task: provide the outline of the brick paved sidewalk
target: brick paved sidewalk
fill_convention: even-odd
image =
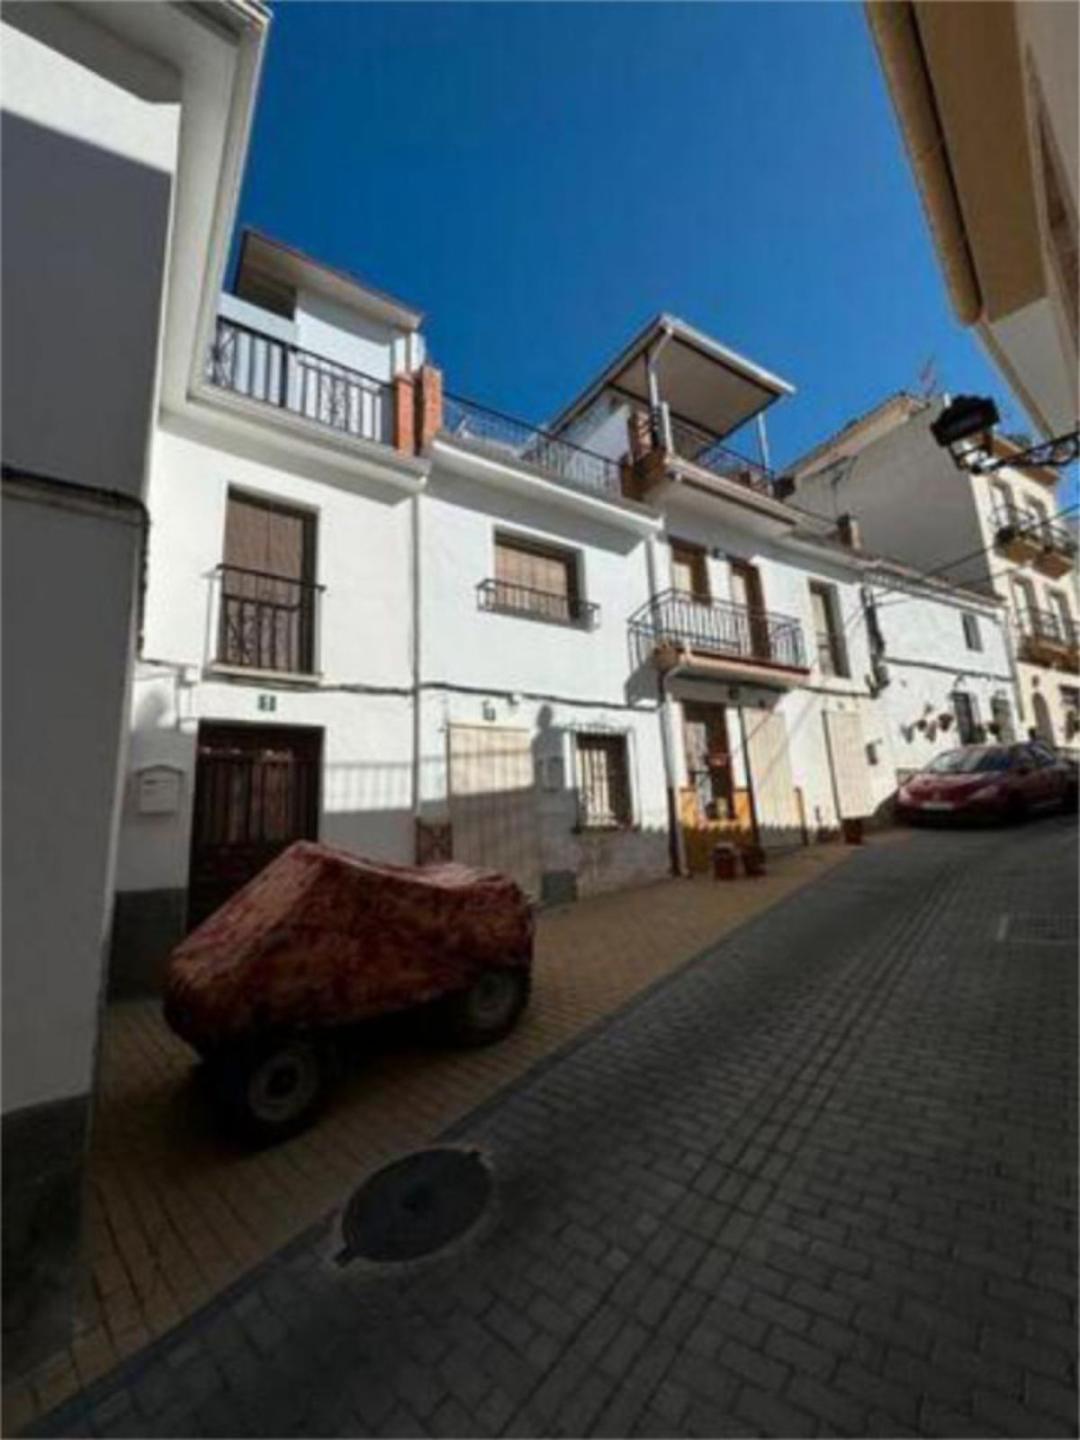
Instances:
[[[767,878],[723,885],[707,880],[663,882],[546,911],[539,917],[533,1002],[520,1028],[499,1046],[480,1052],[440,1051],[398,1041],[363,1061],[336,1091],[333,1106],[315,1130],[269,1152],[243,1153],[223,1142],[191,1082],[193,1055],[164,1025],[156,1001],[111,1006],[104,1028],[100,1098],[91,1156],[88,1235],[92,1273],[73,1346],[40,1365],[26,1383],[7,1387],[4,1414],[8,1433],[159,1337],[336,1205],[364,1172],[426,1141],[587,1027],[747,919],[851,856],[843,846],[825,846],[773,860]],[[905,835],[875,835],[874,845],[894,844]]]
[[[496,1224],[472,1247],[405,1274],[335,1266],[335,1223],[317,1227],[217,1304],[40,1424],[39,1434],[665,1435],[1076,1434],[1076,838],[1071,826],[1049,822],[995,835],[920,835],[909,845],[867,851],[752,922],[556,1061],[468,1117],[455,1134],[491,1155],[500,1188]]]

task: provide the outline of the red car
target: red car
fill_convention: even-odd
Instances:
[[[328,845],[296,842],[182,941],[169,958],[164,1015],[170,1027],[207,1060],[228,1116],[244,1134],[263,1141],[280,1138],[308,1124],[322,1101],[335,1049],[347,1043],[345,1026],[425,1005],[452,1040],[472,1046],[500,1039],[515,1025],[529,997],[534,925],[530,903],[515,883],[504,875],[450,863],[417,868],[369,862]]]
[[[1017,821],[1036,811],[1075,807],[1077,795],[1077,771],[1040,740],[1015,744],[974,745],[945,752],[900,787],[896,802],[897,818],[911,822],[964,818]]]

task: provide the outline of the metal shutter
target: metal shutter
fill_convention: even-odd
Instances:
[[[540,887],[540,855],[533,758],[530,733],[524,730],[452,725],[449,730],[449,782],[453,859],[480,867],[497,869],[512,876],[527,894],[538,895]]]

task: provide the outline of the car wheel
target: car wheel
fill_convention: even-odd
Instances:
[[[261,1144],[276,1143],[307,1128],[321,1108],[327,1093],[327,1064],[322,1048],[307,1036],[288,1036],[248,1046],[241,1053],[223,1058],[218,1067],[218,1091],[229,1126],[246,1140]]]
[[[468,989],[447,998],[443,1003],[442,1015],[444,1032],[458,1045],[481,1046],[501,1039],[513,1028],[528,1002],[531,985],[530,971],[524,967],[500,967],[484,970]]]

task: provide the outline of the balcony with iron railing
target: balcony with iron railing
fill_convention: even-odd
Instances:
[[[314,675],[319,600],[324,587],[316,583],[251,569],[224,564],[217,567],[219,598],[217,665],[227,668],[298,675]]]
[[[801,622],[797,618],[725,601],[699,599],[671,588],[654,597],[630,618],[630,629],[635,661],[639,666],[651,661],[664,670],[682,666],[716,672],[728,669],[741,674],[754,667],[803,676],[808,670]]]
[[[1056,524],[1032,510],[1015,505],[998,504],[991,513],[995,547],[1007,558],[1022,564],[1031,563],[1041,572],[1052,578],[1058,578],[1068,573],[1076,563],[1077,541],[1066,527]]]
[[[609,458],[584,448],[523,421],[457,396],[444,394],[442,434],[495,455],[535,468],[559,484],[606,500],[621,500],[620,465]]]
[[[1080,660],[1080,628],[1074,620],[1068,619],[1052,610],[1024,607],[1016,615],[1019,657],[1032,663],[1075,670]]]
[[[394,415],[393,385],[220,315],[206,365],[206,377],[212,385],[278,410],[290,413],[349,436],[385,445],[393,445]]]
[[[768,468],[729,448],[708,432],[672,416],[668,422],[672,452],[678,457],[704,469],[719,477],[773,498],[777,498],[775,477]]]
[[[587,630],[595,629],[599,621],[600,605],[569,594],[542,590],[499,579],[483,580],[477,587],[478,607],[487,611],[526,617]]]

